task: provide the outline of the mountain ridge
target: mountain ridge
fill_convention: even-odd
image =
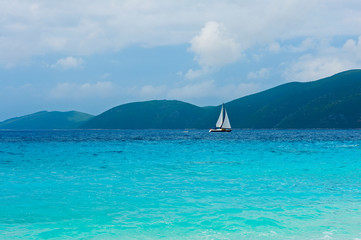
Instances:
[[[64,112],[56,111],[40,111],[35,113],[13,118],[8,119],[0,123],[0,129],[76,129],[86,121],[95,116],[89,114],[76,111],[68,111]]]
[[[339,73],[322,79],[309,82],[290,82],[225,103],[226,108],[233,128],[248,128],[252,129],[273,128],[285,129],[324,128],[361,128],[361,69],[356,69]],[[214,106],[200,107],[192,104],[176,100],[152,100],[150,101],[127,103],[112,108],[96,116],[81,113],[72,121],[68,119],[69,112],[60,114],[62,120],[57,122],[58,129],[70,128],[91,129],[204,129],[214,127],[222,105]],[[40,112],[0,122],[0,128],[4,129],[4,126],[18,126],[10,123],[24,120],[23,127],[28,120],[27,126],[33,129],[34,125],[30,124],[32,117],[43,114],[54,114],[50,119],[55,122],[55,112]]]
[[[195,105],[176,100],[150,100],[152,101],[137,102],[129,103],[117,106],[108,110],[85,123],[81,128],[114,129],[128,128],[135,129],[140,129],[155,128],[159,129],[192,128],[199,128],[202,126],[201,122],[205,113],[204,109]],[[178,121],[181,117],[183,121]],[[115,118],[118,121],[114,121]]]
[[[359,109],[355,106],[355,102],[361,102],[361,70],[349,70],[351,71],[342,72],[326,78],[310,82],[293,82],[284,84],[265,91],[234,100],[228,103],[228,107],[230,111],[236,107],[238,111],[243,110],[243,116],[247,116],[247,122],[244,118],[239,120],[236,115],[235,121],[239,127],[262,128],[335,128],[360,128],[361,114]],[[326,118],[332,118],[332,115],[340,120],[344,117],[349,119],[353,118],[353,123],[345,121],[336,123],[335,118],[332,123]],[[253,109],[247,111],[245,106],[247,101]],[[339,104],[344,104],[343,109],[336,109]],[[352,109],[354,113],[346,112]],[[351,102],[346,104],[347,99]]]
[[[282,129],[295,128],[361,128],[361,108],[360,111],[356,103],[361,103],[361,70],[350,70],[325,78],[309,82],[289,82],[264,91],[230,101],[225,104],[233,128],[278,128]],[[169,110],[172,100],[154,100],[152,101],[132,103],[133,109],[124,110],[126,104],[115,107],[95,117],[80,127],[83,128],[117,129],[170,128],[208,128],[213,127],[216,121],[220,110],[220,106],[209,107],[200,107],[193,105],[193,115],[183,109],[178,109]],[[152,111],[159,115],[165,114],[160,118],[173,121],[172,125],[165,125],[150,115],[148,107],[150,103],[159,103],[157,107],[153,106]],[[127,125],[121,118],[126,116],[129,122],[137,122],[136,125]],[[174,124],[172,117],[177,113],[179,115],[178,124]],[[115,115],[116,109],[122,109],[122,114]],[[135,119],[133,111],[138,111],[141,113]],[[162,105],[167,104],[168,111],[163,111]],[[187,103],[177,101],[178,106],[182,103],[186,105]]]

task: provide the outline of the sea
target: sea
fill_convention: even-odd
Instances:
[[[0,131],[0,240],[25,239],[145,239],[352,239],[361,239],[361,130],[235,130],[230,133],[210,133],[206,130],[74,130],[12,131]]]

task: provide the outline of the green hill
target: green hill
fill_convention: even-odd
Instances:
[[[295,82],[286,84],[255,94],[238,99],[227,103],[227,109],[234,127],[239,128],[361,128],[361,70],[353,70],[344,72],[317,81],[302,83]]]
[[[337,74],[333,76],[316,81],[303,83],[295,82],[289,83],[258,93],[234,100],[225,104],[233,128],[361,128],[361,70],[352,70]],[[82,128],[111,129],[144,129],[148,128],[163,129],[209,128],[214,126],[220,110],[220,106],[214,107],[198,107],[184,102],[164,100],[160,101],[154,101],[131,103],[115,107],[93,118],[80,127]]]
[[[36,113],[10,119],[0,122],[0,129],[75,129],[85,122],[92,118],[93,116],[88,114],[75,111],[63,112],[54,111],[50,112],[45,111],[41,111]]]
[[[81,128],[92,129],[161,129],[173,129],[196,128],[204,128],[206,125],[211,124],[209,119],[213,122],[213,118],[207,118],[208,114],[209,114],[207,110],[191,104],[174,100],[154,100],[152,101],[131,103],[118,106],[111,109],[95,117],[84,124]],[[208,124],[204,124],[204,120],[208,122]]]

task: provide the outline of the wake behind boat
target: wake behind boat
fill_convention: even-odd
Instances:
[[[211,132],[230,132],[232,131],[230,123],[227,112],[224,106],[224,104],[222,104],[222,108],[217,122],[216,124],[216,128],[212,128],[208,131]]]

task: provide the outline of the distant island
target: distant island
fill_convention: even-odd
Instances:
[[[292,129],[319,128],[361,128],[361,70],[350,70],[325,78],[316,81],[303,83],[297,82],[288,83],[225,103],[231,123],[233,128],[249,128],[254,129],[269,128]],[[154,100],[124,104],[113,108],[95,116],[88,114],[74,111],[68,112],[49,112],[45,111],[6,120],[0,123],[0,129],[185,129],[189,128],[200,129],[206,129],[213,127],[222,105],[211,107],[200,107],[184,102],[173,100]]]
[[[95,116],[92,115],[75,111],[62,112],[56,111],[49,112],[47,111],[42,111],[31,114],[19,117],[12,118],[4,121],[0,123],[0,129],[76,129],[89,120]]]

